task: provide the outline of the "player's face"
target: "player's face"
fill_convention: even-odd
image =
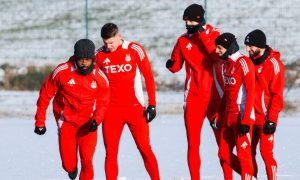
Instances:
[[[84,69],[86,70],[87,69],[91,66],[92,62],[92,59],[90,58],[82,58],[77,60],[79,66]]]
[[[256,47],[257,46],[246,45],[246,50],[249,54],[250,57],[253,58],[260,54],[260,48]]]
[[[122,38],[120,34],[118,32],[115,36],[108,39],[103,39],[104,44],[109,51],[112,52],[116,51],[118,47],[122,44]]]
[[[199,23],[195,21],[187,20],[185,20],[186,25],[191,26],[197,26]]]
[[[216,52],[220,58],[226,51],[226,50],[223,46],[219,45],[217,45],[216,48]]]

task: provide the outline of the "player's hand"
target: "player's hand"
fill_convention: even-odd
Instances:
[[[267,134],[273,134],[276,130],[276,123],[273,122],[269,120],[267,120],[264,125],[264,133]]]
[[[35,126],[34,133],[38,134],[39,135],[44,135],[46,131],[46,127],[45,126],[43,127],[39,127]]]
[[[250,130],[250,126],[249,125],[241,124],[240,123],[239,130],[240,131],[242,135],[246,135]]]
[[[98,126],[97,122],[93,119],[92,119],[90,124],[89,131],[89,132],[93,132],[97,130]]]
[[[156,107],[151,105],[150,105],[146,108],[144,116],[145,115],[146,116],[146,120],[148,123],[152,121],[156,116]]]
[[[174,65],[175,61],[170,59],[166,62],[166,68],[168,69],[172,67]]]
[[[218,127],[216,117],[214,119],[210,121],[210,125],[212,128],[212,129],[216,130],[220,128]]]

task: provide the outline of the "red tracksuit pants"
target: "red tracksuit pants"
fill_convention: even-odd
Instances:
[[[74,171],[77,167],[77,163],[78,159],[77,154],[79,150],[79,154],[81,163],[80,180],[92,180],[94,177],[93,163],[92,162],[97,142],[97,131],[93,132],[89,132],[89,128],[90,124],[88,122],[80,127],[77,127],[72,124],[68,122],[63,122],[59,130],[59,145],[60,153],[62,161],[63,168],[69,173]]]
[[[211,117],[215,114],[217,106],[212,101],[209,106],[208,98],[202,98],[191,93],[189,93],[186,101],[184,114],[186,131],[188,144],[188,152],[187,156],[190,175],[192,180],[200,180],[200,173],[201,159],[199,150],[201,141],[201,131],[205,116]],[[228,164],[220,162],[222,167],[223,171],[227,172],[227,174],[232,174],[232,168]],[[218,145],[219,144],[220,130],[214,130],[214,135]]]
[[[263,125],[254,125],[253,131],[252,144],[252,154],[254,169],[254,176],[257,177],[258,172],[258,168],[255,156],[256,156],[256,151],[259,140],[260,142],[260,152],[265,164],[265,167],[267,172],[268,180],[276,180],[277,178],[277,163],[273,156],[274,140],[274,134],[270,134],[268,135],[263,132]]]
[[[119,145],[120,138],[125,124],[127,124],[136,144],[138,149],[141,154],[144,161],[144,164],[147,171],[152,180],[159,180],[160,178],[157,161],[155,156],[151,148],[150,143],[149,125],[148,125],[144,116],[144,108],[138,104],[137,106],[123,107],[110,106],[107,111],[105,120],[103,122],[103,135],[106,151],[105,166],[106,180],[116,180],[118,175],[118,164],[117,160]]]
[[[227,164],[229,163],[224,161],[220,160],[220,164],[222,168],[224,175],[226,175],[226,178],[224,179],[233,179],[233,170],[240,174],[240,168],[239,164],[234,164],[234,162],[238,162],[238,157],[234,154],[233,153],[229,156],[234,160],[228,162],[233,164]],[[213,130],[218,147],[220,146],[221,129],[213,129]]]
[[[251,150],[251,139],[252,133],[251,131],[245,135],[240,134],[239,129],[238,131],[239,125],[235,123],[229,126],[225,126],[221,127],[220,141],[219,148],[219,152],[218,154],[221,161],[221,162],[229,164],[233,167],[231,168],[241,172],[241,179],[244,180],[251,180],[253,175],[253,168]],[[224,173],[224,179],[227,180],[232,179],[232,173],[227,175],[225,171]],[[233,156],[233,150],[236,145],[237,155],[238,159]]]
[[[208,110],[207,115],[208,120],[210,121],[214,118],[215,118],[221,99],[215,96],[210,101]],[[223,172],[223,173],[227,175],[228,179],[231,177],[232,180],[233,169],[234,170],[240,174],[240,167],[238,164],[237,166],[233,164],[228,164],[223,161],[220,160],[220,164],[222,168]],[[220,128],[218,129],[213,129],[213,131],[218,147],[219,147],[220,142],[221,130]],[[232,153],[231,156],[233,159],[237,159],[231,162],[238,161],[238,159],[236,155]],[[220,127],[221,125],[221,121],[220,121],[217,126]]]
[[[189,93],[186,100],[185,109],[185,115],[184,113],[186,131],[188,144],[188,152],[187,156],[189,169],[191,178],[191,180],[200,180],[200,173],[201,159],[199,150],[200,148],[201,136],[201,132],[203,123],[205,116],[213,117],[216,111],[217,105],[213,102],[208,103],[208,98],[201,98],[191,93]],[[232,167],[228,163],[224,163],[224,161],[220,161],[220,163],[224,172],[232,177]],[[220,130],[213,130],[217,144],[219,145],[220,141]],[[238,159],[233,153],[232,156],[233,158]],[[235,171],[240,171],[237,166]]]

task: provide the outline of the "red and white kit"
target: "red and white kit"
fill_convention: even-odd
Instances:
[[[222,123],[219,150],[219,156],[220,160],[232,165],[235,169],[239,169],[239,162],[240,164],[242,180],[246,180],[251,179],[253,175],[253,169],[251,151],[251,138],[252,134],[251,131],[254,120],[254,109],[255,73],[253,64],[249,58],[237,52],[229,57],[225,65],[224,78],[225,89],[221,107],[225,107],[222,114]],[[239,129],[240,124],[250,125],[250,132],[245,135],[240,134]],[[233,147],[236,146],[238,159],[232,157]],[[232,174],[224,174],[224,179],[232,179]]]
[[[77,147],[81,158],[81,164],[82,168],[80,174],[80,179],[85,180],[93,179],[94,175],[92,160],[96,146],[97,140],[97,131],[93,132],[89,132],[90,120],[95,119],[99,125],[104,118],[104,115],[108,105],[109,99],[108,81],[103,72],[96,66],[91,74],[87,75],[83,75],[77,72],[76,64],[72,56],[68,62],[58,65],[47,78],[40,91],[40,95],[37,104],[37,111],[35,117],[37,127],[45,127],[46,113],[50,100],[54,97],[53,104],[53,111],[59,130],[59,146],[63,167],[68,172],[73,172],[77,166]]]
[[[225,66],[226,61],[220,59],[216,52],[215,39],[219,36],[221,32],[217,29],[213,29],[212,27],[208,27],[205,31],[199,34],[200,39],[213,61],[213,84],[211,93],[212,93],[209,104],[209,108],[207,113],[207,117],[209,121],[213,120],[214,118],[219,119],[217,126],[220,127],[220,123],[222,122],[221,117],[217,117],[218,115],[218,111],[221,105],[222,98],[224,94],[225,87],[224,82],[224,76],[223,74]],[[230,157],[231,157],[232,161],[228,162],[220,161],[224,176],[227,177],[224,179],[232,179],[233,175],[233,170],[240,174],[241,172],[239,164],[233,163],[239,161],[236,155],[232,153]],[[214,134],[218,145],[218,147],[220,143],[221,129],[213,129]],[[232,164],[226,164],[230,162]]]
[[[96,61],[97,63],[107,76],[110,84],[111,99],[107,115],[103,123],[103,133],[106,150],[105,168],[106,174],[106,178],[114,180],[117,179],[118,173],[118,166],[117,161],[118,149],[120,138],[124,125],[127,124],[131,132],[144,161],[145,166],[152,180],[156,180],[159,179],[159,172],[156,158],[150,146],[149,131],[149,126],[144,115],[144,103],[141,75],[142,74],[144,78],[148,95],[148,105],[156,106],[155,91],[155,85],[154,78],[152,73],[151,66],[146,53],[143,47],[136,43],[125,41],[114,52],[110,52],[105,46],[99,49],[96,55]]]
[[[218,29],[212,27],[211,25],[207,24],[203,32],[197,32],[193,34],[184,34],[179,37],[171,55],[171,60],[174,61],[174,65],[169,70],[173,73],[175,73],[182,69],[185,62],[186,73],[185,88],[185,96],[184,115],[188,144],[188,162],[191,178],[194,180],[200,179],[200,170],[201,160],[199,152],[200,144],[200,136],[203,122],[206,115],[210,120],[215,116],[217,109],[214,103],[219,103],[220,99],[220,92],[222,95],[222,82],[216,86],[213,83],[215,77],[216,79],[219,70],[217,67],[213,67],[215,57],[211,55],[215,52],[215,46],[214,42],[220,33]],[[220,66],[216,64],[215,66]],[[218,142],[217,135],[216,138]]]
[[[256,149],[259,141],[260,141],[260,151],[265,164],[268,177],[269,180],[273,180],[277,178],[276,176],[277,170],[277,163],[273,156],[274,140],[274,134],[265,134],[263,131],[263,126],[267,119],[277,124],[278,124],[278,113],[282,110],[283,106],[283,100],[284,78],[284,66],[280,59],[280,53],[275,51],[271,48],[267,47],[269,54],[265,61],[260,64],[255,65],[256,82],[255,85],[256,86],[255,91],[256,94],[255,99],[255,111],[256,121],[254,125],[252,143],[252,149],[254,169],[254,174],[257,176],[258,169],[257,164],[255,157],[256,153]]]

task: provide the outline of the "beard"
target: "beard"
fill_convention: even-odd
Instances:
[[[253,59],[254,59],[260,54],[260,50],[258,49],[252,53],[250,51],[249,56]]]

